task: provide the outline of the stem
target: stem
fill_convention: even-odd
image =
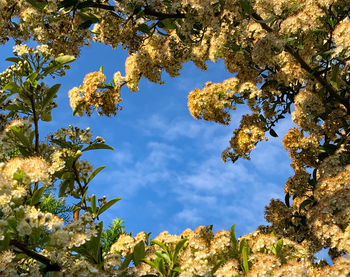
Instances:
[[[31,85],[32,94],[31,92],[30,98],[29,96],[31,102],[33,114],[34,127],[35,135],[35,147],[34,149],[36,154],[38,154],[39,148],[39,134],[38,121],[39,119],[37,115],[35,106],[34,93],[33,88]]]
[[[21,250],[23,253],[32,258],[46,265],[45,271],[47,272],[52,271],[59,271],[61,270],[61,266],[60,265],[56,263],[52,263],[50,259],[29,249],[26,248],[26,245],[16,240],[11,240],[10,244]]]

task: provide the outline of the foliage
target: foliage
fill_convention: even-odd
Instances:
[[[104,252],[108,252],[112,244],[116,242],[120,236],[120,235],[125,234],[125,228],[122,224],[125,222],[123,220],[116,218],[118,219],[114,219],[114,220],[110,226],[102,232],[102,235],[101,242],[103,246],[103,250]]]
[[[293,276],[347,276],[350,272],[350,259],[346,256],[350,251],[350,216],[349,212],[350,186],[349,168],[350,158],[349,134],[350,130],[350,83],[349,74],[350,40],[349,1],[337,0],[284,0],[152,1],[126,0],[110,1],[80,0],[24,1],[2,0],[0,4],[0,44],[12,38],[16,40],[15,55],[7,60],[14,64],[0,75],[1,131],[0,158],[3,163],[0,178],[0,244],[4,271],[11,276],[21,273],[32,275],[60,270],[62,274],[109,275],[138,275],[146,274],[193,276],[226,276],[234,274],[243,275]],[[186,62],[191,61],[205,71],[207,61],[223,60],[232,77],[220,83],[207,82],[202,88],[190,91],[188,104],[191,114],[196,118],[228,125],[232,114],[238,105],[247,104],[251,112],[243,116],[222,156],[224,161],[250,158],[250,154],[259,142],[282,135],[276,132],[278,123],[290,113],[295,126],[284,135],[283,143],[291,158],[294,174],[285,184],[285,201],[273,199],[265,211],[266,219],[272,224],[237,240],[232,233],[218,232],[214,237],[209,227],[183,233],[180,237],[163,234],[157,239],[163,246],[148,244],[148,235],[142,233],[134,237],[122,233],[107,253],[102,251],[103,224],[97,222],[99,215],[120,199],[108,200],[87,194],[88,185],[103,167],[94,170],[88,162],[80,159],[84,152],[96,149],[113,149],[101,138],[91,139],[90,131],[71,126],[58,130],[44,143],[39,140],[39,121],[51,121],[51,114],[60,85],[46,86],[44,79],[63,75],[82,47],[96,40],[113,47],[122,46],[130,52],[125,64],[125,77],[119,71],[114,74],[112,83],[107,83],[103,70],[87,74],[81,85],[73,88],[68,92],[74,115],[91,115],[93,108],[101,115],[115,115],[121,108],[121,88],[125,86],[135,92],[142,77],[161,84],[163,71],[175,78]],[[39,209],[48,189],[56,185],[60,196],[75,199],[73,220],[64,225],[60,217]],[[327,247],[334,265],[315,265],[313,254]],[[185,237],[188,245],[179,251],[176,261],[172,259],[174,246]],[[32,49],[19,43],[30,39],[47,45]]]

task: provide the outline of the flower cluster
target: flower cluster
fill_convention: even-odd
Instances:
[[[84,79],[83,84],[80,88],[76,87],[72,88],[68,93],[70,100],[70,104],[73,110],[77,115],[82,116],[85,112],[89,115],[91,115],[91,107],[93,107],[97,110],[99,115],[103,114],[108,116],[112,115],[116,115],[117,110],[121,109],[119,104],[122,100],[120,96],[120,88],[123,83],[123,79],[119,72],[114,74],[113,83],[115,85],[106,85],[105,82],[106,78],[102,71],[87,74]]]

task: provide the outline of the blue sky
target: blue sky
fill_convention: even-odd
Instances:
[[[100,44],[93,44],[88,48],[83,49],[81,55],[73,64],[65,77],[53,80],[52,83],[62,83],[58,100],[59,107],[53,111],[53,122],[40,124],[44,132],[52,131],[70,124],[84,128],[90,127],[95,136],[102,136],[108,144],[114,147],[115,151],[100,150],[86,156],[95,167],[103,165],[108,166],[93,181],[88,191],[99,196],[106,195],[108,199],[121,196],[122,200],[102,216],[106,226],[116,217],[124,219],[127,231],[135,234],[141,231],[151,232],[154,236],[165,230],[172,234],[178,234],[187,228],[193,229],[201,225],[214,225],[214,230],[228,229],[235,223],[238,235],[251,232],[259,225],[264,224],[264,208],[271,198],[283,198],[283,185],[292,172],[289,166],[290,161],[281,144],[281,139],[290,126],[290,120],[286,119],[279,124],[275,130],[281,136],[262,143],[253,151],[250,161],[240,160],[233,164],[229,162],[225,164],[221,161],[221,153],[227,146],[233,130],[238,126],[241,115],[247,112],[246,107],[241,107],[232,114],[231,126],[222,126],[211,122],[199,121],[191,117],[187,108],[187,96],[190,91],[198,87],[202,87],[206,81],[219,82],[229,77],[222,62],[208,63],[209,71],[201,71],[191,63],[185,65],[179,77],[173,78],[164,75],[165,85],[153,84],[144,79],[140,82],[140,92],[134,93],[122,88],[123,108],[115,118],[100,117],[95,114],[91,117],[73,117],[67,94],[70,88],[80,85],[86,73],[98,70],[103,65],[107,78],[111,79],[115,70],[124,73],[124,62],[127,55],[125,51],[115,50]],[[11,55],[12,43],[5,46],[1,46],[0,57],[2,61],[0,69],[4,69],[10,64],[3,60]]]

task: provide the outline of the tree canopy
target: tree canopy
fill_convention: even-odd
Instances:
[[[10,276],[237,276],[347,276],[350,272],[350,205],[350,80],[349,76],[350,42],[349,0],[117,0],[113,1],[101,0],[0,0],[0,43],[15,39],[14,56],[6,59],[14,64],[0,74],[1,123],[0,224],[0,273]],[[105,232],[98,216],[120,199],[109,200],[88,194],[88,185],[104,167],[93,169],[89,162],[81,159],[83,152],[100,149],[113,149],[100,137],[92,138],[91,130],[70,126],[59,130],[42,142],[39,137],[39,121],[51,121],[51,114],[60,85],[46,86],[47,78],[64,75],[83,47],[94,42],[100,42],[115,48],[120,46],[128,50],[129,55],[125,62],[125,77],[119,71],[114,74],[112,83],[107,83],[103,70],[86,74],[82,84],[69,90],[70,104],[76,116],[90,115],[95,109],[99,115],[117,115],[122,101],[120,91],[123,86],[137,92],[142,76],[161,85],[164,72],[175,78],[185,63],[190,61],[205,71],[207,61],[223,60],[232,77],[220,83],[207,82],[201,89],[194,89],[189,93],[188,108],[193,117],[228,125],[237,105],[247,104],[251,113],[244,115],[222,155],[223,160],[235,162],[239,158],[250,159],[250,154],[259,142],[267,139],[266,134],[273,136],[284,135],[283,144],[291,159],[294,172],[284,186],[285,200],[272,199],[265,212],[269,226],[262,226],[253,233],[236,239],[234,228],[213,234],[210,226],[201,226],[194,231],[186,230],[179,236],[171,236],[165,232],[149,242],[149,234],[141,233],[134,237],[126,233],[118,220]],[[277,134],[274,128],[289,113],[295,125],[285,134]],[[324,248],[328,248],[333,265],[314,262],[314,254]],[[56,186],[60,197],[76,198],[74,207],[68,207],[50,192]],[[37,48],[26,47],[25,41],[38,42]]]

